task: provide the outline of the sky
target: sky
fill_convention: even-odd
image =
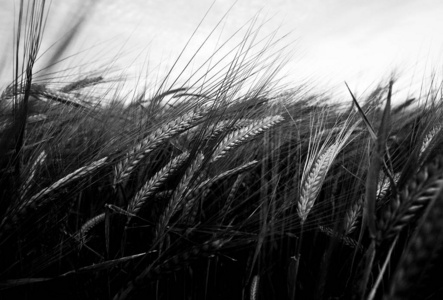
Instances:
[[[257,0],[219,0],[214,2],[202,0],[132,1],[117,0],[93,1],[94,7],[81,10],[84,0],[67,0],[52,2],[42,49],[46,48],[66,34],[81,14],[87,13],[82,28],[66,55],[82,52],[69,62],[69,66],[83,66],[78,71],[101,65],[113,67],[135,80],[143,73],[152,80],[157,80],[170,69],[190,38],[194,34],[176,69],[180,70],[198,50],[198,54],[188,68],[191,73],[212,54],[221,43],[228,40],[228,46],[218,53],[218,58],[243,40],[250,21],[256,18],[255,28],[260,27],[257,39],[268,37],[278,30],[277,36],[285,36],[275,49],[284,48],[285,60],[280,74],[282,83],[294,86],[307,82],[318,89],[344,95],[346,81],[357,94],[363,94],[395,72],[399,79],[396,88],[403,98],[419,89],[422,83],[428,81],[434,73],[441,74],[443,49],[443,0],[374,0],[370,1],[350,0],[275,0],[271,1]],[[8,53],[14,21],[14,5],[19,5],[17,0],[0,0],[0,40],[3,53]],[[199,47],[215,27],[215,32],[200,51]],[[242,31],[229,41],[229,37],[246,24]]]

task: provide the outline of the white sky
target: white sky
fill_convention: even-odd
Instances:
[[[279,34],[291,33],[285,39],[291,46],[287,50],[292,57],[282,74],[286,75],[285,82],[295,85],[307,81],[321,89],[331,88],[338,93],[345,91],[343,81],[347,81],[354,90],[360,94],[391,74],[395,70],[401,76],[397,88],[404,93],[415,90],[423,80],[423,76],[430,76],[433,70],[441,75],[443,47],[443,0],[376,0],[370,1],[348,0],[312,0],[308,1],[288,0],[265,1],[261,0],[238,0],[211,40],[207,43],[191,68],[195,68],[205,58],[212,54],[219,37],[223,41],[260,11],[260,21],[271,18],[261,31],[259,36],[264,36],[279,28]],[[170,67],[211,5],[211,1],[193,0],[144,1],[140,0],[102,0],[96,4],[70,51],[74,53],[98,44],[96,48],[85,53],[81,61],[86,62],[93,58],[105,63],[123,48],[125,55],[120,55],[116,66],[138,76],[142,70],[141,65],[148,59],[151,73],[161,74]],[[70,28],[69,22],[75,20],[76,7],[85,2],[81,0],[53,1],[43,48],[47,47]],[[233,4],[232,0],[217,0],[199,29],[182,61],[183,65]],[[11,39],[14,1],[17,6],[19,1],[0,0],[0,51]],[[127,67],[138,57],[132,68]]]

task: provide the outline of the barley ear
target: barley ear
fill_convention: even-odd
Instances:
[[[91,109],[93,108],[90,104],[85,101],[83,101],[67,93],[51,90],[44,88],[42,89],[38,89],[33,91],[33,94],[37,97],[45,99],[43,100],[48,102],[53,101],[58,102],[78,108]]]
[[[386,145],[389,133],[391,118],[391,99],[393,82],[392,79],[389,83],[389,88],[386,102],[376,140],[374,142],[373,152],[370,161],[366,182],[365,198],[363,210],[363,217],[359,240],[359,244],[367,227],[371,239],[371,243],[365,255],[363,276],[360,282],[359,291],[361,297],[365,296],[374,261],[376,255],[377,245],[376,211],[377,187],[379,174],[383,163],[386,150]]]
[[[389,296],[385,295],[385,299],[419,299],[416,294],[418,286],[425,283],[427,273],[431,268],[436,267],[440,270],[440,266],[434,266],[440,255],[443,248],[443,183],[441,183],[438,189],[438,193],[433,198],[421,220],[420,224],[411,238],[407,248],[400,260],[392,281]]]
[[[382,214],[378,219],[378,228],[377,239],[379,243],[387,239],[391,239],[401,231],[410,221],[421,213],[425,207],[438,191],[439,186],[443,180],[443,156],[439,156],[429,163],[423,166],[421,170],[409,180],[401,191],[391,199],[387,208],[386,207]]]
[[[204,115],[205,109],[197,109],[178,118],[162,126],[140,142],[140,143],[135,146],[128,152],[123,160],[116,165],[114,172],[114,187],[118,184],[122,183],[131,173],[141,160],[164,142],[175,135],[185,131],[195,125],[195,123],[202,119]]]
[[[303,171],[301,183],[301,191],[299,200],[297,203],[297,213],[300,219],[301,226],[302,224],[303,226],[310,212],[314,205],[316,199],[319,194],[328,171],[336,157],[346,144],[350,138],[353,130],[358,124],[355,124],[349,128],[347,123],[345,123],[339,134],[339,135],[334,144],[328,146],[324,145],[317,151],[315,151],[308,157]]]
[[[436,137],[443,127],[443,125],[441,124],[437,124],[437,125],[433,127],[423,139],[419,154],[422,159],[425,155],[426,149],[427,151],[429,147],[434,140],[435,136]]]
[[[365,198],[363,212],[363,231],[367,225],[370,235],[372,239],[376,239],[377,232],[376,227],[376,218],[375,213],[377,193],[377,187],[379,175],[382,165],[384,155],[386,151],[386,144],[389,132],[391,102],[392,84],[391,80],[386,103],[377,137],[375,141],[368,171],[366,182]]]
[[[278,116],[273,116],[264,118],[263,120],[257,121],[245,127],[228,134],[221,142],[212,155],[211,162],[215,162],[223,157],[230,151],[237,147],[261,133],[284,120],[282,116],[276,115]]]
[[[260,276],[259,275],[255,275],[253,278],[250,289],[250,300],[257,300],[258,298],[258,292]]]
[[[327,173],[332,163],[338,148],[338,144],[334,144],[323,151],[322,155],[319,155],[312,167],[312,168],[305,170],[304,173],[307,174],[302,184],[301,194],[297,206],[297,212],[302,224],[305,222],[310,212],[319,193]]]
[[[361,217],[363,200],[360,198],[347,210],[345,217],[344,231],[344,235],[348,235],[352,233],[356,228],[358,219],[359,218]]]
[[[103,81],[103,77],[102,76],[98,76],[96,77],[89,77],[91,78],[85,77],[86,78],[71,83],[65,86],[61,89],[60,88],[60,92],[67,93],[84,88],[90,86],[98,84]]]
[[[166,179],[170,177],[177,169],[181,167],[184,162],[189,158],[189,152],[185,152],[171,160],[169,163],[160,170],[150,179],[146,183],[129,202],[127,210],[129,214],[137,215],[140,210],[143,206],[146,200],[155,193],[159,189]],[[128,224],[130,221],[132,217],[128,217]]]
[[[12,214],[13,215],[5,217],[0,225],[0,228],[9,229],[14,225],[26,218],[26,216],[30,213],[51,202],[52,198],[50,196],[62,188],[66,186],[74,181],[86,176],[97,170],[106,164],[107,157],[97,160],[84,167],[80,168],[64,177],[60,179],[48,187],[42,190],[16,208],[16,209],[11,210]]]
[[[164,234],[171,218],[183,207],[185,199],[184,198],[189,187],[192,181],[196,179],[196,174],[200,169],[202,165],[204,157],[203,154],[199,153],[191,164],[187,169],[180,181],[166,207],[164,211],[161,215],[158,221],[157,225],[155,229],[156,242],[160,240]]]
[[[90,230],[105,220],[105,213],[102,213],[98,215],[85,222],[81,227],[79,231],[77,232],[75,236],[80,240],[80,247],[86,244],[87,240],[87,235]]]

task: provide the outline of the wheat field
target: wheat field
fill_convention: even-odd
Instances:
[[[34,67],[47,11],[44,1],[34,1],[31,7],[19,7],[23,16],[18,20],[14,77],[2,91],[0,102],[0,298],[6,299],[214,299],[441,299],[443,295],[441,280],[443,260],[443,163],[442,90],[431,88],[412,99],[395,99],[395,78],[383,83],[365,98],[355,97],[350,89],[347,101],[340,102],[302,87],[280,87],[271,79],[280,66],[269,44],[250,57],[252,33],[246,36],[226,70],[208,74],[208,79],[180,87],[166,85],[126,98],[118,97],[104,103],[99,87],[114,80],[105,75],[83,74],[69,80],[41,79]],[[264,70],[270,60],[275,67],[269,76],[250,85],[248,79]],[[269,40],[273,46],[281,42]]]

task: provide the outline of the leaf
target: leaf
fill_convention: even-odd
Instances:
[[[345,81],[345,84],[348,90],[352,97],[354,103],[363,120],[366,125],[371,136],[374,141],[375,139],[376,141],[377,137],[373,128],[373,127],[367,118],[365,114],[357,101],[355,97],[351,91],[347,83]]]

